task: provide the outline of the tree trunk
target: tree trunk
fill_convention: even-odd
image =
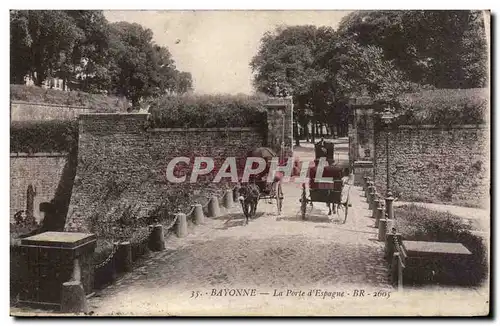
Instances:
[[[131,99],[132,103],[132,109],[136,111],[140,110],[139,109],[139,99],[135,97]]]
[[[315,143],[315,135],[316,137],[315,128],[315,121],[311,121],[311,142],[314,143]]]
[[[308,141],[309,143],[309,130],[307,121],[303,121],[302,125],[304,132],[304,137],[307,143]]]
[[[25,84],[24,80],[24,76],[20,74],[15,74],[15,77],[14,75],[12,79],[11,77],[11,82],[13,82],[15,84],[21,84],[21,85]]]
[[[295,146],[299,147],[300,145],[300,140],[299,129],[298,122],[296,121],[294,121],[294,125],[292,126],[294,126],[295,134]]]

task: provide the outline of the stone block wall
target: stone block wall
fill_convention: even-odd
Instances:
[[[36,192],[33,201],[35,219],[39,222],[41,215],[39,209],[39,204],[43,202],[49,202],[54,198],[63,174],[63,172],[68,160],[68,155],[65,153],[38,153],[29,155],[24,153],[10,153],[10,221],[14,222],[13,217],[16,212],[20,210],[26,210],[27,202],[27,189],[31,184]]]
[[[180,156],[190,157],[203,156],[214,158],[215,166],[219,168],[226,157],[237,157],[244,158],[249,150],[262,146],[265,142],[264,136],[257,129],[245,128],[147,129],[149,114],[134,113],[130,114],[88,114],[80,116],[78,155],[78,164],[69,211],[67,216],[65,229],[69,231],[90,231],[91,221],[96,218],[104,222],[116,219],[120,210],[127,205],[132,205],[139,218],[148,216],[157,206],[173,195],[178,197],[189,196],[193,192],[206,190],[208,183],[214,175],[209,176],[206,180],[195,184],[185,183],[172,184],[165,179],[166,167],[172,158]]]
[[[488,126],[464,125],[455,126],[445,129],[434,126],[400,126],[396,129],[389,130],[389,171],[390,187],[394,194],[402,200],[414,201],[435,202],[483,207],[489,199],[490,176],[489,131]],[[376,130],[374,141],[375,150],[374,175],[376,186],[380,193],[385,193],[386,185],[386,134],[385,130]]]
[[[10,111],[11,122],[18,121],[29,121],[52,120],[76,120],[80,114],[89,113],[93,112],[93,110],[89,108],[81,106],[72,106],[52,104],[38,103],[19,101],[11,101],[11,113]]]

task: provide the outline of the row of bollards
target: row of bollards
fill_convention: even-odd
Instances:
[[[402,292],[403,284],[403,271],[404,267],[401,263],[400,254],[395,247],[395,241],[402,242],[401,234],[397,233],[394,227],[394,216],[393,205],[394,199],[391,193],[389,191],[384,201],[377,192],[374,183],[370,177],[364,176],[363,189],[368,202],[369,208],[372,212],[371,216],[375,221],[375,227],[378,228],[378,240],[385,242],[385,253],[384,255],[390,265],[391,275],[393,282],[398,284],[398,290]]]
[[[367,199],[369,210],[373,211],[371,216],[375,221],[374,227],[378,228],[378,241],[385,241],[388,230],[390,230],[394,222],[393,217],[394,217],[393,210],[393,203],[394,199],[390,193],[388,193],[386,198],[382,200],[382,197],[377,191],[374,183],[370,177],[366,176],[363,179],[363,190]]]
[[[71,279],[63,284],[61,296],[61,311],[64,313],[77,313],[82,312],[87,313],[89,309],[81,280],[81,271],[79,259],[75,259],[73,271]],[[114,242],[116,252],[112,258],[114,266],[113,270],[114,276],[117,273],[130,272],[133,266],[132,245],[129,241],[124,242]],[[147,239],[147,245],[150,251],[162,251],[166,248],[165,244],[164,231],[163,225],[149,225],[149,235]],[[177,236],[181,238],[188,235],[188,216],[182,212],[175,215],[175,232]],[[238,200],[238,189],[234,188],[226,191],[222,199],[224,209],[230,209]],[[213,195],[208,204],[207,211],[207,217],[218,217],[222,215],[218,197]],[[205,223],[205,215],[201,204],[194,204],[191,211],[193,220],[196,225],[201,225]]]
[[[176,216],[177,219],[176,224],[176,235],[179,237],[183,237],[187,236],[188,232],[187,227],[187,218],[186,214],[182,213],[178,213]],[[219,204],[219,200],[217,196],[212,196],[208,204],[207,211],[207,217],[215,218],[222,215],[221,208]],[[226,191],[222,199],[223,203],[222,208],[227,209],[231,209],[236,201],[237,201],[238,189],[234,188]],[[201,225],[205,223],[205,215],[201,204],[195,204],[192,211],[194,223],[197,225]]]

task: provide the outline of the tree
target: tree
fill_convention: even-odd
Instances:
[[[182,72],[177,72],[176,79],[175,88],[175,92],[178,94],[184,94],[192,90],[193,89],[192,82],[192,78],[191,74],[192,73],[180,71]]]
[[[114,59],[114,66],[112,70],[112,86],[111,91],[116,94],[124,96],[132,101],[133,107],[137,108],[141,100],[153,96],[157,96],[175,88],[175,84],[177,71],[174,66],[168,49],[155,45],[152,41],[152,30],[143,28],[140,24],[133,24],[125,22],[111,23],[110,51],[111,55]]]
[[[10,12],[11,34],[11,83],[23,84],[26,75],[30,75],[37,86],[41,86],[47,77],[58,77],[63,79],[63,83],[72,82],[72,87],[91,93],[100,93],[105,92],[125,96],[137,107],[141,99],[173,92],[182,94],[192,89],[192,79],[190,73],[178,71],[168,49],[152,42],[152,31],[144,28],[140,25],[123,22],[109,24],[102,11],[90,10],[58,10],[24,11],[14,10]]]
[[[355,38],[334,32],[331,28],[310,26],[293,26],[295,27],[279,28],[273,33],[266,33],[262,39],[262,46],[250,64],[255,73],[254,84],[256,89],[269,94],[272,83],[277,81],[287,88],[293,89],[294,101],[296,109],[295,115],[304,127],[308,121],[307,112],[312,112],[313,121],[327,122],[328,127],[335,125],[340,134],[346,135],[348,112],[347,102],[352,96],[369,95],[380,101],[393,102],[400,93],[410,89],[412,85],[406,81],[405,75],[398,69],[393,61],[386,60],[382,48],[372,45],[364,46],[358,43]]]
[[[76,25],[83,31],[83,37],[77,40],[77,43],[72,54],[71,61],[66,64],[58,75],[66,81],[74,79],[78,77],[81,81],[79,86],[82,91],[94,93],[101,92],[110,88],[111,78],[110,70],[112,69],[113,61],[109,48],[110,44],[110,28],[107,20],[102,11],[94,10],[67,10],[67,14],[73,18]]]
[[[308,116],[304,113],[308,110],[312,110],[317,118],[323,117],[329,108],[327,103],[333,101],[329,87],[326,83],[327,71],[316,64],[316,59],[323,46],[329,42],[334,36],[334,30],[328,27],[305,26],[299,26],[279,27],[273,32],[266,33],[261,40],[261,47],[250,63],[253,72],[255,73],[253,83],[257,91],[267,94],[273,94],[273,86],[275,82],[292,92],[296,110],[295,114],[301,124],[305,127],[308,122]]]
[[[441,88],[461,88],[484,87],[486,79],[486,57],[487,51],[481,13],[477,11],[456,11],[406,10],[404,11],[361,11],[355,12],[345,17],[339,26],[339,31],[342,37],[351,37],[362,45],[373,45],[382,48],[385,58],[389,60],[394,60],[394,64],[413,82],[421,84],[428,84]]]
[[[385,59],[381,48],[372,45],[366,46],[362,46],[351,39],[344,38],[342,39],[338,38],[336,41],[331,43],[329,49],[323,54],[324,58],[322,60],[328,69],[329,74],[328,79],[334,90],[337,101],[345,102],[350,98],[356,96],[372,96],[375,100],[388,101],[392,101],[396,99],[398,95],[410,89],[413,85],[405,79],[405,75],[396,67],[393,61]]]
[[[19,83],[23,80],[25,75],[28,74],[33,78],[35,85],[41,86],[48,76],[54,76],[60,70],[62,65],[69,61],[74,48],[77,43],[83,36],[82,30],[76,26],[74,19],[64,11],[50,10],[14,10],[10,12],[11,34],[11,48],[10,52],[11,62],[11,81]]]

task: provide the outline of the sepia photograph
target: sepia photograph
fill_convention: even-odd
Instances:
[[[9,201],[10,241],[9,311],[11,317],[119,317],[136,316],[159,317],[307,316],[314,317],[485,317],[491,314],[491,96],[490,92],[491,12],[487,10],[44,10],[9,9],[10,117]]]

